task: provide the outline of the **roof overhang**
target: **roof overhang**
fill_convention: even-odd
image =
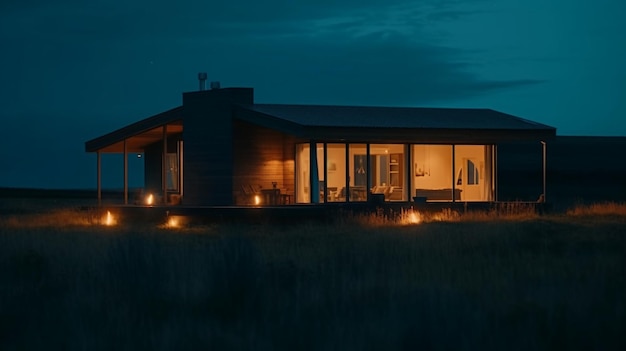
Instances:
[[[339,128],[309,127],[301,137],[312,140],[331,142],[342,142],[407,143],[452,144],[495,144],[505,142],[517,141],[548,140],[554,138],[557,130],[531,130],[467,129],[446,129],[392,128],[367,128],[351,127]]]
[[[315,141],[336,142],[371,142],[460,144],[497,143],[515,141],[549,140],[556,136],[556,128],[500,113],[503,118],[514,119],[514,127],[504,128],[492,128],[488,124],[460,127],[451,126],[446,128],[438,127],[418,127],[404,126],[400,127],[386,126],[364,126],[359,123],[358,115],[354,118],[354,122],[350,125],[336,126],[329,126],[299,123],[287,118],[282,118],[252,106],[239,106],[235,114],[235,118],[251,123],[275,130],[304,139]],[[488,111],[493,114],[496,111]]]
[[[491,110],[449,109],[415,109],[316,106],[257,105],[234,106],[234,118],[307,140],[331,142],[348,142],[401,143],[480,144],[516,141],[548,140],[557,136],[555,128]],[[123,153],[121,152],[143,152],[147,146],[163,140],[164,136],[168,138],[183,132],[183,106],[175,108],[142,120],[102,136],[85,142],[86,152]],[[333,125],[325,125],[319,121],[324,118]],[[372,116],[372,110],[378,115]],[[452,119],[449,114],[455,114]],[[464,114],[463,118],[456,116]]]
[[[170,137],[174,135],[182,133],[183,129],[182,114],[182,105],[175,108],[142,120],[112,132],[86,142],[85,149],[88,152],[119,153],[124,152],[124,143],[126,143],[126,152],[143,152],[147,146],[163,140],[165,126],[166,137]]]

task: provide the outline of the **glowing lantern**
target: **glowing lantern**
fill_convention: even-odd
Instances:
[[[110,211],[107,211],[106,215],[104,216],[103,221],[104,225],[108,226],[112,226],[116,224],[116,221]]]
[[[261,199],[259,195],[255,195],[254,199],[255,205],[260,205],[261,201]]]
[[[153,194],[149,194],[146,198],[146,204],[149,205],[153,205],[154,203],[154,198]]]
[[[173,215],[175,216],[169,216],[168,214],[167,219],[165,225],[166,228],[181,228],[185,223],[185,217],[183,216],[179,216]]]
[[[174,216],[170,216],[169,218],[168,216],[168,222],[167,220],[166,226],[171,228],[175,228],[179,227],[180,224],[178,218]]]

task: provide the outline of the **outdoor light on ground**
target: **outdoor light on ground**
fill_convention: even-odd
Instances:
[[[254,201],[255,205],[260,205],[261,201],[261,199],[259,195],[255,195],[254,197]]]
[[[117,220],[116,219],[110,211],[107,211],[105,215],[103,216],[102,223],[107,226],[112,226],[117,224]]]
[[[152,194],[148,194],[145,200],[145,203],[148,205],[153,205],[154,203],[154,195]]]
[[[401,222],[406,225],[417,224],[421,223],[422,221],[422,217],[421,215],[418,211],[410,210],[403,214]]]
[[[175,216],[177,215],[169,216],[168,214],[167,219],[165,225],[166,228],[180,228],[184,226],[185,222],[185,217],[181,216]]]

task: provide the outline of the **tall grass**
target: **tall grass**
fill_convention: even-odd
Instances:
[[[496,204],[492,208],[485,210],[466,210],[460,211],[449,208],[445,208],[438,211],[414,209],[413,208],[397,210],[396,211],[379,209],[375,212],[371,213],[343,214],[340,222],[354,222],[371,226],[408,225],[433,222],[463,222],[506,221],[533,220],[540,218],[540,213],[535,203],[528,203],[520,202],[518,203],[510,203]]]
[[[256,350],[299,349],[343,350],[348,349],[503,349],[522,350],[574,349],[621,350],[626,346],[626,237],[622,218],[589,221],[587,217],[541,217],[530,220],[462,220],[463,214],[450,214],[454,221],[424,220],[418,225],[400,225],[387,215],[387,225],[349,220],[331,225],[310,223],[296,226],[218,224],[175,229],[124,222],[114,227],[75,224],[52,225],[46,218],[37,225],[0,225],[0,349],[156,349],[252,349]],[[27,217],[11,216],[16,222]]]
[[[578,205],[571,208],[566,211],[567,215],[572,216],[605,216],[609,215],[616,216],[626,216],[626,203],[608,202],[603,202],[586,205]]]

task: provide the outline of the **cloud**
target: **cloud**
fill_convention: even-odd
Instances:
[[[444,106],[449,102],[542,83],[538,77],[502,77],[487,80],[475,74],[476,65],[471,45],[462,48],[443,43],[448,25],[477,13],[483,0],[347,0],[259,1],[245,0],[223,1],[154,1],[68,0],[8,0],[0,3],[0,37],[3,53],[0,57],[0,74],[7,83],[0,86],[4,103],[0,115],[15,141],[23,140],[22,130],[45,136],[39,144],[48,143],[51,135],[64,141],[44,161],[38,144],[13,156],[19,167],[10,175],[0,173],[0,183],[16,183],[20,173],[32,174],[43,161],[50,167],[71,161],[74,174],[93,166],[83,164],[83,142],[87,139],[180,104],[180,92],[197,89],[196,72],[207,71],[211,80],[221,80],[223,86],[252,86],[258,102],[371,105]],[[54,182],[71,187],[71,176],[59,175]],[[24,182],[49,185],[43,180],[23,178]]]
[[[287,40],[271,42],[255,43],[245,47],[228,48],[231,68],[221,72],[222,76],[244,82],[255,82],[259,96],[272,102],[309,103],[402,105],[430,104],[447,100],[466,98],[496,90],[513,88],[538,83],[531,80],[484,81],[468,72],[470,66],[462,61],[463,52],[455,49],[425,44],[417,45],[402,35],[385,33],[375,33],[348,41],[335,37],[317,37],[305,40]]]
[[[502,82],[482,81],[471,73],[472,68],[466,59],[467,51],[438,44],[427,28],[434,21],[448,21],[458,16],[471,14],[469,10],[457,10],[459,1],[362,1],[350,0],[339,2],[328,0],[294,2],[275,0],[264,2],[244,1],[218,2],[153,2],[141,1],[123,5],[102,1],[90,2],[89,6],[76,0],[56,3],[29,1],[24,9],[13,7],[13,13],[29,13],[15,29],[12,51],[21,54],[12,63],[17,69],[9,73],[35,69],[39,73],[21,72],[21,81],[35,80],[38,75],[44,83],[64,81],[68,89],[76,89],[85,83],[86,74],[97,77],[105,99],[119,98],[127,89],[114,88],[125,78],[129,93],[138,90],[156,74],[166,77],[186,75],[191,78],[191,71],[213,69],[225,79],[273,89],[286,97],[303,100],[337,101],[341,95],[349,102],[369,101],[381,104],[410,104],[469,96],[499,89],[507,89],[529,84],[525,81],[504,78]],[[162,79],[161,84],[177,85],[180,81]],[[90,100],[90,104],[105,103],[105,100]],[[85,98],[94,99],[94,94]]]

